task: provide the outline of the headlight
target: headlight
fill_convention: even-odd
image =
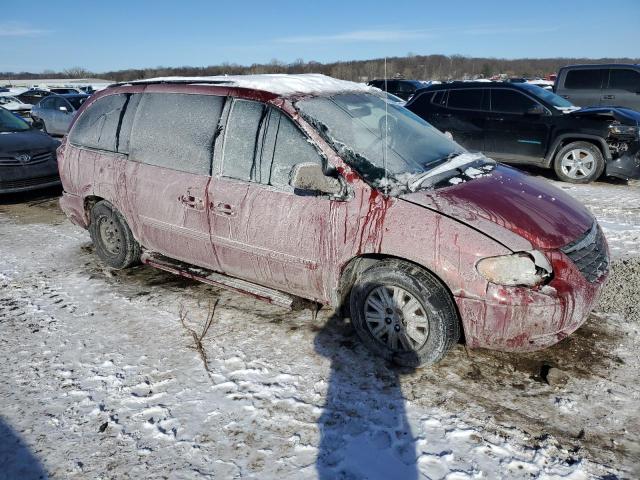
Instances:
[[[636,126],[623,125],[616,123],[614,123],[609,125],[610,134],[617,136],[638,136],[640,132],[639,128]]]
[[[486,258],[479,261],[476,266],[479,273],[492,283],[509,286],[535,286],[541,284],[551,277],[552,271],[552,267],[544,255],[540,252],[535,250],[527,252],[520,252],[508,255]]]

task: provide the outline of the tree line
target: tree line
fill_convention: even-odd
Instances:
[[[46,70],[40,73],[28,72],[0,72],[0,79],[31,78],[72,78],[76,79],[96,77],[117,82],[164,76],[205,76],[230,74],[299,73],[320,73],[342,79],[356,81],[366,81],[376,78],[383,78],[385,70],[385,58],[346,61],[323,63],[299,59],[289,64],[276,59],[264,64],[241,65],[230,63],[200,67],[183,66],[179,67],[162,67],[93,72],[81,67],[76,67],[58,71]],[[640,58],[603,58],[599,59],[577,58],[535,58],[507,59],[472,57],[460,55],[417,55],[410,53],[403,57],[387,57],[386,62],[387,76],[426,80],[444,80],[475,78],[488,78],[499,73],[509,76],[540,78],[558,71],[560,67],[572,64],[597,63],[640,63]]]

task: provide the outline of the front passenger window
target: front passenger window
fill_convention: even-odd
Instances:
[[[517,91],[502,89],[493,89],[491,92],[491,111],[498,112],[519,114],[523,114],[538,104],[535,101]]]

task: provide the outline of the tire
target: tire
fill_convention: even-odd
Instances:
[[[454,302],[448,290],[441,281],[427,271],[412,264],[398,260],[385,260],[374,265],[360,274],[352,288],[350,296],[350,306],[352,322],[359,337],[372,352],[386,359],[406,367],[417,367],[439,362],[457,342],[460,336],[460,322]]]
[[[115,269],[123,269],[131,266],[139,262],[141,251],[140,245],[135,239],[123,216],[107,201],[100,201],[91,208],[89,231],[97,253],[100,259],[109,266]]]
[[[598,179],[603,173],[605,166],[605,162],[602,153],[598,147],[591,143],[582,141],[576,141],[568,144],[563,147],[556,153],[554,161],[554,169],[560,180],[571,183],[582,184],[589,183]]]

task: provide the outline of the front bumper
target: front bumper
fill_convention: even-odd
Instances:
[[[554,279],[547,285],[540,288],[511,287],[489,284],[484,298],[470,298],[460,294],[455,298],[462,320],[467,345],[471,348],[485,348],[506,351],[534,351],[553,345],[569,335],[582,325],[597,302],[607,277],[606,273],[592,283],[587,280],[570,258],[560,251],[547,252],[554,269]]]
[[[622,155],[607,162],[606,167],[606,175],[619,178],[626,180],[631,180],[640,179],[640,142],[634,142],[631,147]]]
[[[56,160],[54,159],[35,164],[15,165],[8,166],[0,165],[0,192],[1,194],[22,192],[61,185]]]

